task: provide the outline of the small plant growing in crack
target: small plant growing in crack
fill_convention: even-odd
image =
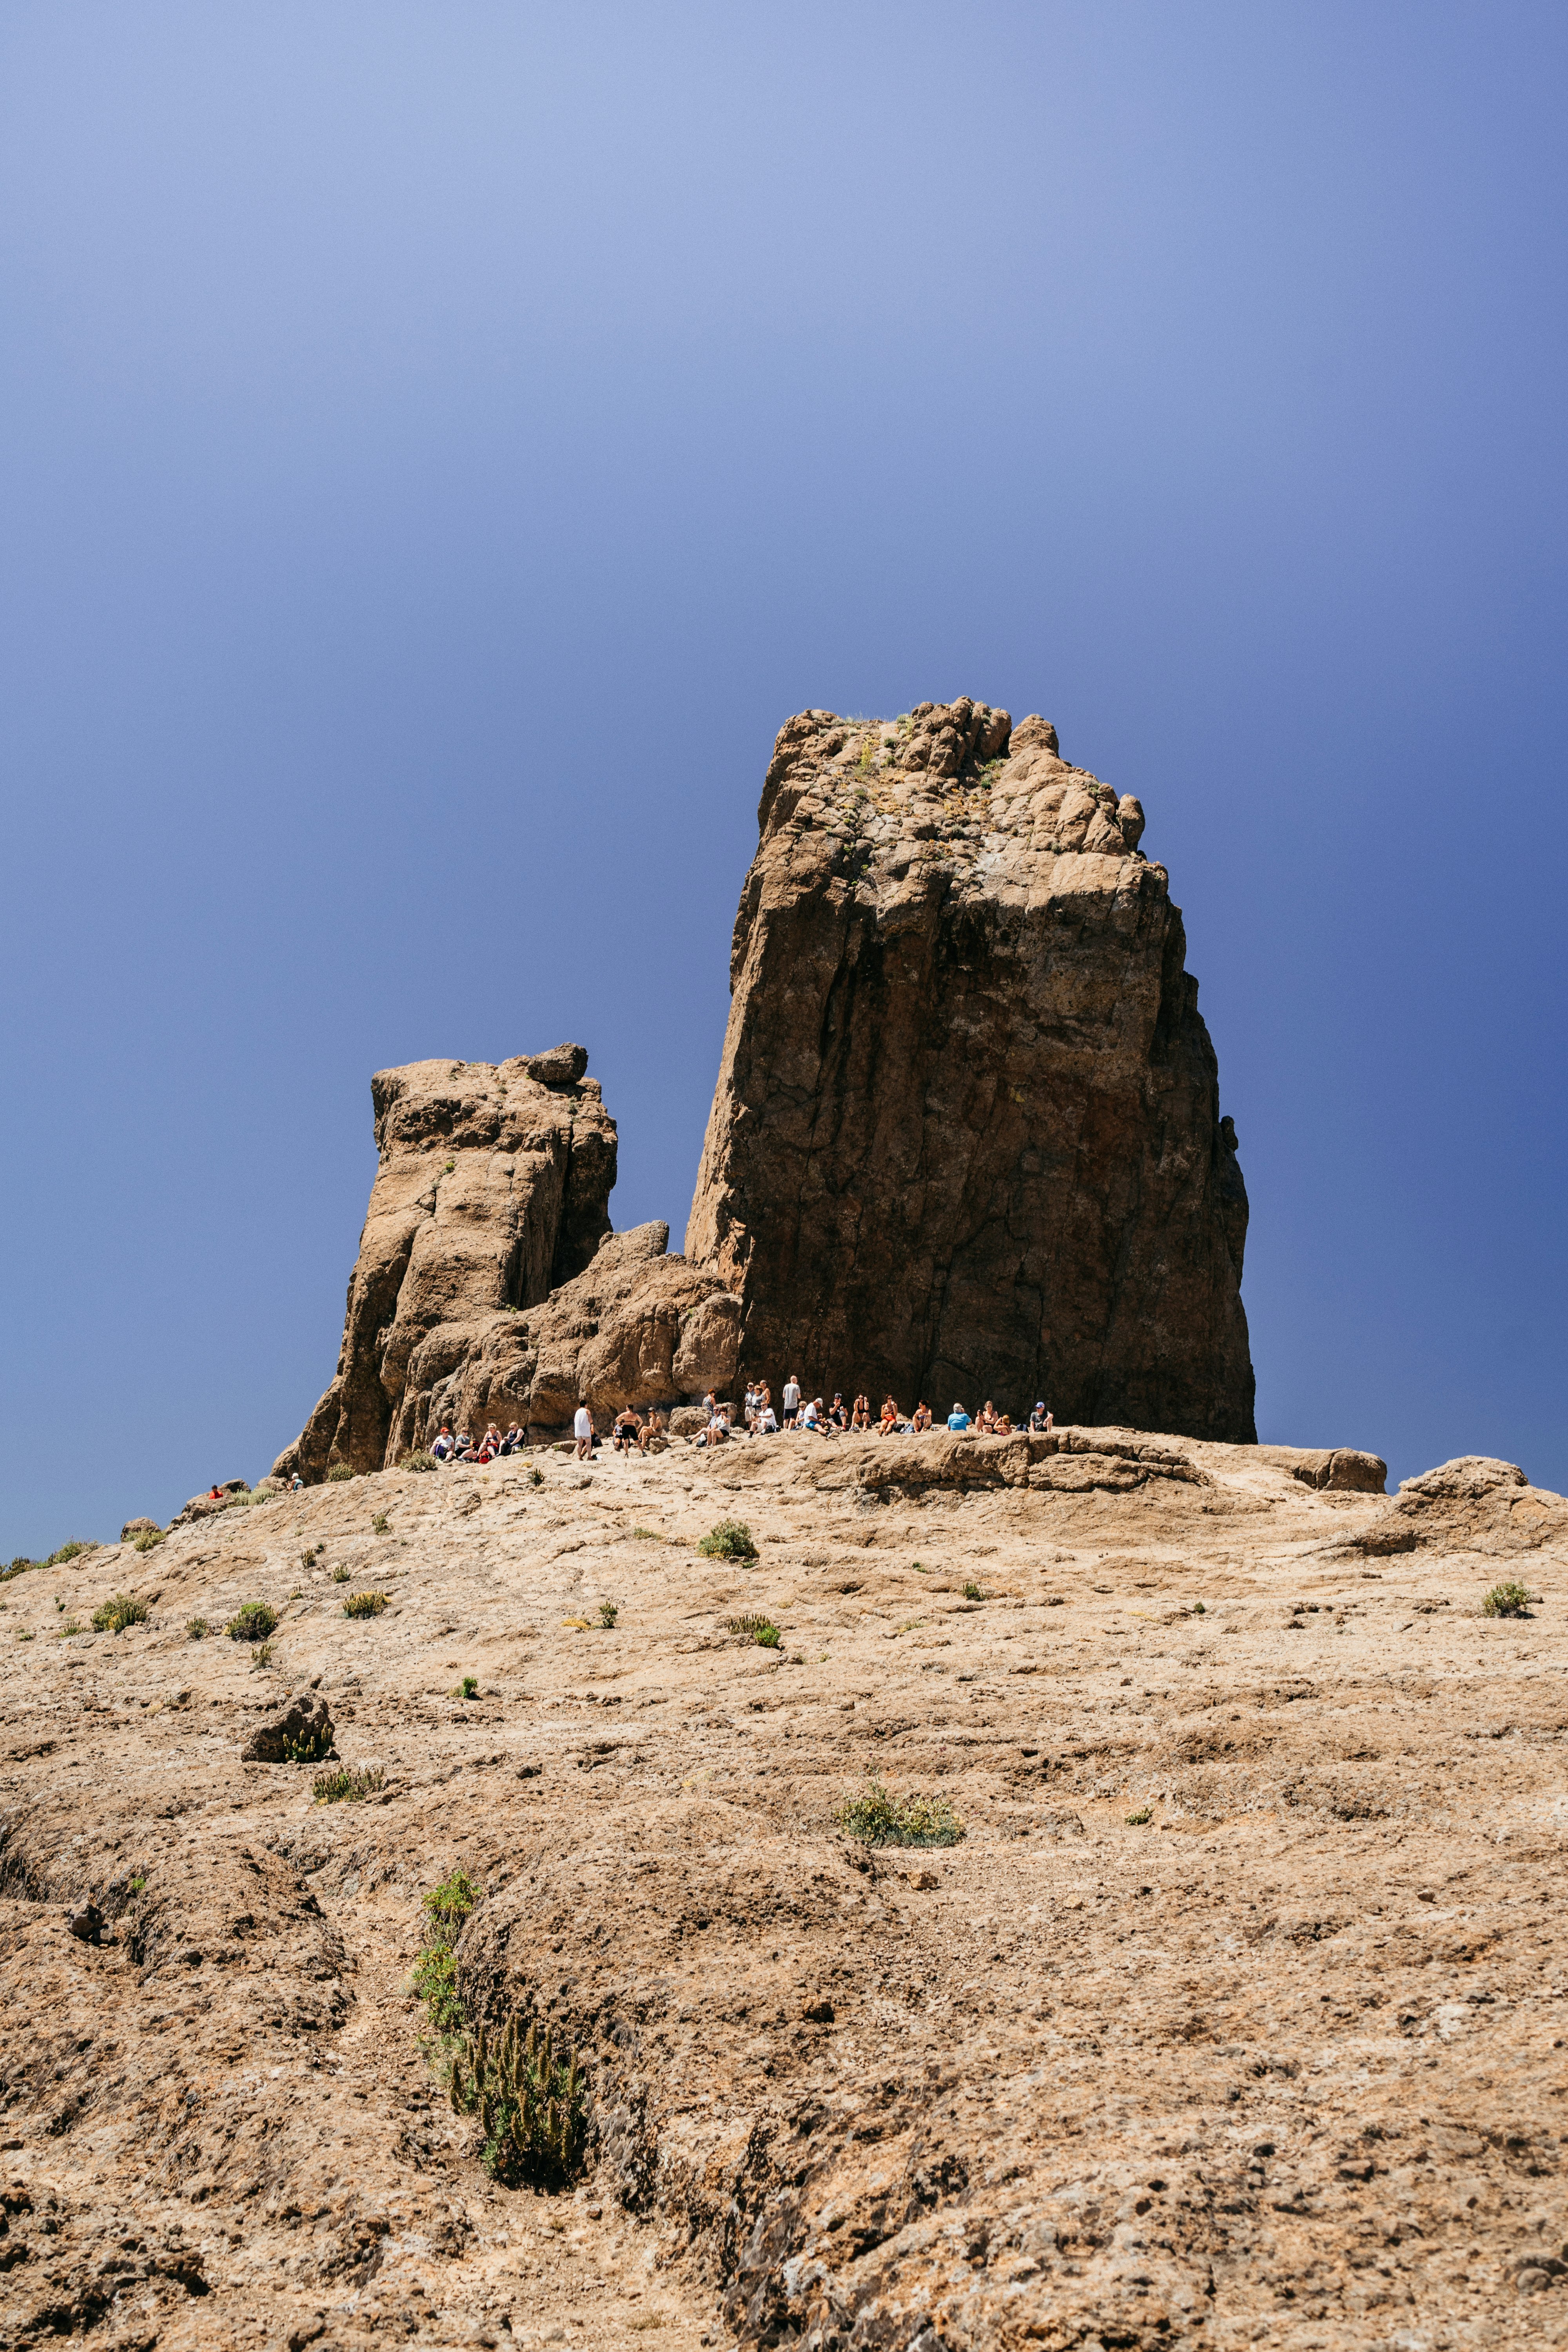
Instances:
[[[210,1630],[209,1621],[200,1615],[190,1618],[187,1622],[185,1630],[188,1640],[196,1641],[203,1640]]]
[[[331,1580],[337,1585],[350,1580],[352,1571],[346,1566],[341,1566],[331,1570]]]
[[[983,1601],[988,1597],[979,1584],[973,1580],[966,1580],[963,1588],[963,1598],[975,1601]]]
[[[361,1801],[383,1789],[384,1785],[384,1771],[380,1768],[363,1768],[343,1767],[334,1771],[317,1774],[312,1782],[313,1801],[317,1803],[330,1803],[343,1801]]]
[[[250,1643],[262,1643],[276,1630],[279,1621],[277,1613],[268,1603],[252,1601],[243,1605],[228,1622],[224,1630],[230,1639]]]
[[[965,1826],[945,1797],[914,1793],[900,1799],[892,1795],[880,1781],[870,1780],[863,1790],[844,1801],[832,1816],[838,1825],[858,1841],[870,1845],[946,1846],[959,1843],[965,1834]]]
[[[492,2039],[482,2023],[461,2038],[450,2056],[447,2089],[454,2113],[478,2115],[483,2137],[480,2159],[492,2177],[510,2186],[529,2181],[540,2185],[566,2179],[574,2168],[583,2136],[585,2085],[574,2048],[558,2053],[550,2028],[532,2023],[524,2035],[515,2013]]]
[[[600,1602],[598,1611],[599,1622],[602,1628],[607,1630],[613,1629],[616,1624],[619,1613],[617,1605],[606,1600]]]
[[[385,1535],[389,1530],[389,1517],[385,1512],[378,1512],[373,1516],[373,1531],[378,1535]]]

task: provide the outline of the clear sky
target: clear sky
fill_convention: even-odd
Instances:
[[[962,693],[1055,719],[1067,754],[1146,804],[1145,852],[1169,865],[1253,1202],[1246,1285],[1265,1438],[1374,1448],[1404,1476],[1459,1453],[1500,1454],[1565,1489],[1564,922],[1552,866],[1563,787],[1566,14],[1552,5],[834,0],[662,5],[16,0],[0,7],[0,750],[5,808],[1,1558],[171,1511],[213,1478],[260,1475],[327,1382],[372,1174],[370,1072],[427,1055],[487,1060],[580,1039],[621,1128],[616,1224],[685,1220],[726,1016],[728,940],[772,735],[800,707],[884,715]]]

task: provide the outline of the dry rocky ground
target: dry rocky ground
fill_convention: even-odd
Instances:
[[[0,1789],[0,2337],[18,2347],[79,2333],[103,2347],[512,2344],[920,2347],[1453,2347],[1568,2341],[1565,1828],[1568,1509],[1493,1469],[1455,1474],[1407,1505],[1293,1476],[1321,1458],[1119,1433],[1079,1435],[1054,1456],[948,1441],[807,1440],[580,1465],[557,1453],[434,1475],[384,1471],[181,1526],[155,1550],[102,1549],[5,1582]],[[428,1888],[459,1867],[485,1890],[457,1953],[469,2011],[548,2020],[582,2052],[593,2094],[585,2170],[553,2194],[495,2184],[422,2050],[424,2015],[409,1989]],[[368,1801],[313,1804],[311,1766],[241,1761],[264,1710],[317,1684],[344,1759],[385,1770]],[[950,1799],[968,1833],[948,1849],[867,1851],[835,1828],[834,1809],[868,1778]],[[699,1556],[695,1540],[722,1517],[745,1518],[761,1551],[751,1568]],[[151,1617],[121,1633],[67,1631],[116,1590],[142,1596]],[[220,1628],[253,1599],[280,1612],[269,1664]],[[1542,1596],[1527,1619],[1484,1618],[1481,1595],[1506,1575]],[[68,1932],[68,1910],[92,1899],[109,1922],[99,1945]],[[778,1622],[779,1651],[725,1629],[745,1613]],[[347,1619],[343,1596],[385,1591],[384,1615]]]

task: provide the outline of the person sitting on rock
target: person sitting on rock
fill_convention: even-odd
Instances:
[[[896,1402],[890,1395],[885,1398],[879,1423],[879,1433],[885,1435],[894,1433],[898,1427],[900,1416]]]
[[[437,1461],[445,1462],[450,1460],[455,1450],[454,1439],[449,1425],[443,1423],[438,1434],[431,1444],[429,1450]]]
[[[777,1433],[777,1420],[771,1402],[764,1388],[763,1394],[764,1401],[761,1405],[756,1417],[755,1433],[759,1435]]]
[[[1051,1426],[1052,1419],[1043,1402],[1037,1402],[1028,1417],[1027,1427],[1030,1433],[1041,1433]]]
[[[482,1464],[487,1464],[496,1458],[500,1449],[501,1439],[498,1425],[492,1421],[488,1426],[479,1445],[475,1449],[475,1459]]]
[[[574,1420],[574,1458],[580,1461],[591,1459],[595,1435],[592,1414],[586,1405],[580,1403],[575,1412]]]
[[[852,1432],[870,1431],[872,1424],[868,1397],[863,1393],[856,1396],[849,1425]]]
[[[523,1433],[514,1422],[502,1438],[500,1448],[500,1457],[505,1458],[524,1450],[526,1442]]]
[[[844,1403],[841,1392],[836,1392],[827,1418],[834,1427],[842,1430],[848,1426],[849,1414]]]
[[[1006,1435],[1013,1433],[1013,1424],[1009,1415],[1005,1410],[995,1419],[994,1431],[998,1434]]]
[[[612,1437],[612,1450],[628,1454],[637,1448],[641,1427],[640,1420],[634,1409],[628,1406],[618,1414],[613,1425]]]
[[[996,1415],[993,1402],[987,1399],[980,1412],[975,1418],[974,1425],[977,1432],[983,1433],[993,1433],[996,1426]]]
[[[701,1442],[709,1448],[713,1448],[728,1441],[731,1432],[728,1412],[724,1404],[715,1403],[710,1413],[707,1427],[703,1433]]]
[[[657,1409],[651,1411],[637,1437],[637,1448],[643,1454],[665,1450],[668,1441],[665,1435],[665,1418]]]
[[[950,1431],[961,1433],[968,1430],[971,1425],[970,1418],[961,1402],[955,1402],[948,1418],[947,1425]]]
[[[765,1380],[758,1383],[756,1394],[757,1411],[760,1420],[763,1414],[773,1414],[773,1403],[770,1386]],[[777,1426],[776,1416],[772,1424],[776,1432]]]
[[[929,1405],[922,1400],[918,1402],[910,1423],[910,1428],[912,1433],[923,1433],[931,1429],[932,1418]]]

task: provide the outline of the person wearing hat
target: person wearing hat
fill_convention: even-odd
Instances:
[[[1043,1402],[1037,1402],[1030,1414],[1027,1426],[1030,1433],[1041,1433],[1054,1427],[1054,1417],[1047,1409]]]
[[[970,1418],[962,1404],[955,1402],[948,1419],[947,1425],[950,1431],[960,1433],[967,1430],[970,1425]]]

